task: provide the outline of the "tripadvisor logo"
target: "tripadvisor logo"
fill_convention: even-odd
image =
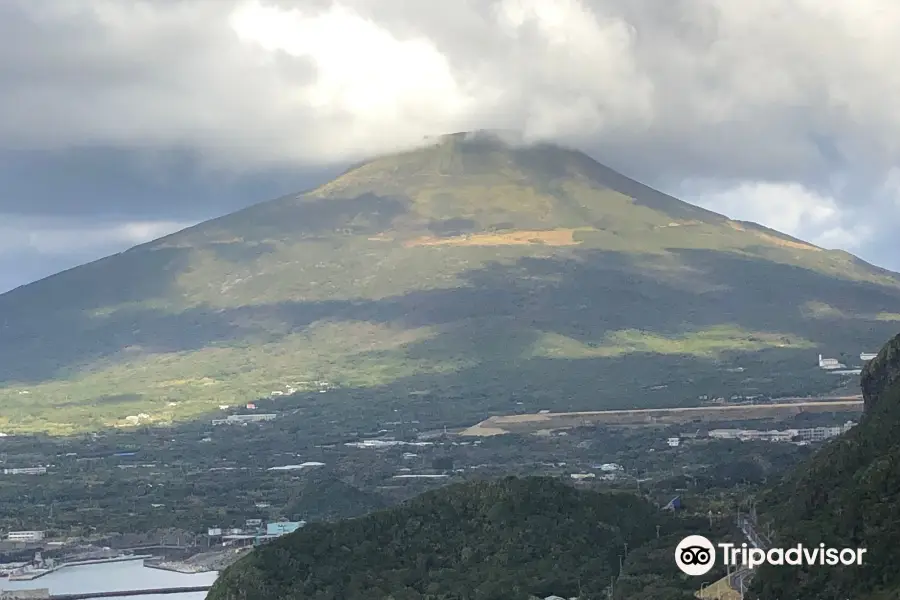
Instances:
[[[860,548],[840,548],[826,547],[824,543],[813,547],[806,547],[801,544],[788,548],[771,548],[767,550],[751,547],[744,543],[739,546],[732,543],[720,543],[715,545],[704,536],[694,535],[683,538],[676,548],[675,555],[676,566],[687,575],[698,576],[706,574],[715,566],[717,554],[721,564],[725,566],[753,568],[764,564],[780,566],[786,565],[797,566],[805,565],[812,566],[863,565],[863,556],[867,550]]]
[[[708,573],[713,567],[715,563],[715,548],[712,542],[703,536],[692,535],[684,538],[676,547],[675,556],[676,563],[680,570],[688,575],[699,576]]]

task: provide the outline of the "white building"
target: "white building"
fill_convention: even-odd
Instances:
[[[708,431],[708,435],[710,438],[721,439],[739,439],[744,432],[744,430],[736,429],[717,429]]]
[[[802,429],[798,430],[798,437],[804,441],[821,441],[841,435],[849,430],[857,424],[855,422],[849,421],[842,426],[830,427],[819,427]]]
[[[10,531],[7,536],[7,540],[21,542],[32,542],[44,540],[44,531]]]
[[[669,447],[678,447],[680,444],[680,438],[676,437],[671,437],[666,440]]]
[[[790,442],[797,438],[806,443],[810,442],[821,441],[838,436],[850,430],[856,423],[849,421],[842,426],[764,431],[760,430],[722,429],[712,430],[708,432],[709,437],[718,439],[757,440],[775,442]]]
[[[3,473],[8,475],[27,474],[44,474],[48,471],[46,467],[41,466],[39,467],[13,468],[4,468]]]
[[[877,353],[861,353],[860,356],[860,360],[865,362],[868,361],[872,360],[877,357]]]
[[[224,419],[211,420],[213,425],[227,424],[241,424],[253,422],[268,421],[275,420],[278,416],[275,414],[269,414],[261,413],[259,414],[244,414],[230,415]]]
[[[819,357],[819,367],[826,370],[845,368],[846,366],[838,361],[837,359],[829,358],[823,358],[820,353]]]

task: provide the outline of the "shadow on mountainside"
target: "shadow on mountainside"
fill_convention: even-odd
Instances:
[[[443,358],[457,355],[493,365],[517,362],[543,333],[558,334],[588,346],[601,344],[610,333],[631,329],[671,338],[722,325],[745,331],[784,334],[786,345],[803,338],[830,352],[858,353],[876,347],[894,331],[891,323],[874,320],[873,314],[898,311],[900,290],[833,278],[805,269],[719,252],[696,250],[675,253],[685,267],[676,271],[646,262],[649,258],[613,252],[576,250],[569,257],[523,258],[510,265],[497,263],[465,273],[463,287],[413,292],[380,300],[286,302],[229,309],[193,308],[176,313],[164,309],[124,308],[105,315],[47,304],[38,298],[26,306],[7,307],[0,337],[0,381],[35,382],[64,376],[102,360],[114,362],[146,353],[188,352],[207,347],[276,342],[291,333],[301,332],[317,321],[361,321],[409,328],[438,326],[438,336],[405,348],[409,357]],[[130,278],[117,261],[108,264],[117,271],[104,270],[102,260],[87,267],[97,280],[119,281],[119,287],[110,285],[106,305],[164,296],[182,260],[178,252],[157,251],[135,255],[147,265],[141,278]],[[71,306],[99,306],[105,292],[97,289],[65,288],[76,300]],[[821,301],[847,316],[813,319],[804,314],[804,304]],[[556,359],[553,367],[559,370],[566,361]],[[56,276],[65,285],[66,273]]]

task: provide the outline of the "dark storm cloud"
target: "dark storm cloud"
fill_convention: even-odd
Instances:
[[[141,219],[170,218],[200,220],[235,210],[253,203],[308,189],[327,181],[337,173],[337,169],[293,167],[265,168],[247,174],[206,170],[192,152],[172,150],[164,151],[128,150],[109,148],[80,148],[57,151],[0,151],[0,213],[80,217],[92,216]]]

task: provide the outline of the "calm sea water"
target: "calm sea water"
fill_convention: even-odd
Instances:
[[[217,573],[182,574],[143,567],[140,560],[124,562],[68,567],[31,581],[10,581],[0,578],[0,590],[49,588],[51,594],[59,594],[93,592],[110,592],[119,590],[198,586],[211,584],[216,578]],[[136,596],[128,597],[127,600],[204,600],[206,592],[198,593]]]

